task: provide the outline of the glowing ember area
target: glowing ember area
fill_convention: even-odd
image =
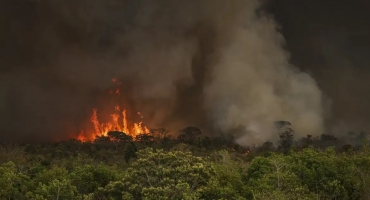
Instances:
[[[89,134],[82,132],[75,138],[83,142],[88,141],[92,141],[99,137],[104,136],[108,136],[108,133],[112,131],[117,131],[122,132],[130,136],[135,139],[136,136],[142,134],[148,134],[149,130],[145,125],[144,127],[142,121],[138,122],[132,122],[127,119],[127,110],[123,109],[117,104],[114,108],[114,114],[111,114],[111,121],[106,123],[100,122],[98,118],[98,110],[93,108],[93,113],[90,119],[94,128],[94,132]],[[109,94],[114,95],[120,95],[120,89],[119,88],[110,91]],[[118,85],[122,84],[115,79],[111,80]],[[143,117],[140,112],[136,113],[143,119]]]

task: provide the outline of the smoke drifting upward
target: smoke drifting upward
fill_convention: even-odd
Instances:
[[[275,120],[286,120],[291,122],[299,135],[320,133],[323,129],[323,112],[322,95],[313,78],[289,64],[289,55],[283,48],[285,42],[283,37],[277,30],[277,26],[272,16],[257,11],[261,6],[258,0],[179,0],[113,1],[95,0],[42,1],[32,0],[25,2],[12,1],[2,1],[1,12],[8,22],[1,33],[0,38],[5,45],[1,45],[1,65],[6,67],[1,69],[0,86],[0,114],[1,120],[0,131],[5,140],[28,140],[33,139],[37,141],[65,138],[86,127],[93,107],[97,107],[101,110],[110,109],[114,104],[106,94],[112,86],[111,79],[116,78],[123,82],[122,92],[124,104],[132,112],[141,111],[149,127],[165,127],[175,131],[189,125],[197,126],[209,134],[221,131],[226,134],[238,127],[245,127],[237,136],[238,143],[249,144],[273,139],[277,136],[270,128]]]

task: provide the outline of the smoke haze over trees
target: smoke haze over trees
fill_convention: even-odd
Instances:
[[[45,0],[12,1],[0,0],[0,16],[5,23],[0,26],[0,65],[0,132],[4,140],[31,141],[45,141],[64,138],[90,125],[89,118],[92,108],[97,106],[102,112],[116,104],[107,94],[112,85],[111,79],[116,78],[122,82],[122,100],[130,113],[142,112],[148,126],[178,130],[189,125],[195,126],[210,134],[221,131],[235,135],[239,144],[247,144],[279,138],[272,126],[275,120],[285,120],[291,122],[297,135],[320,134],[327,128],[367,128],[365,122],[368,117],[367,96],[361,96],[367,88],[364,83],[367,78],[365,65],[370,62],[364,53],[369,52],[369,32],[360,28],[361,21],[357,21],[358,28],[344,21],[334,24],[338,18],[329,18],[325,6],[321,7],[310,1],[305,6],[285,0],[280,5],[272,1],[262,5],[256,0],[202,0],[140,0],[112,1],[94,0],[71,0],[57,1]],[[326,99],[330,99],[334,109],[330,117],[330,107]],[[321,9],[315,17],[310,17],[317,9]],[[346,9],[344,4],[339,3],[342,10]],[[359,20],[360,16],[350,15]],[[300,11],[306,10],[307,16]],[[231,133],[238,127],[237,133]]]

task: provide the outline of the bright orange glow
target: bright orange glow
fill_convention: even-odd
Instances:
[[[93,141],[97,136],[107,136],[108,132],[113,131],[118,131],[123,132],[133,137],[134,139],[137,135],[142,134],[147,134],[149,133],[149,129],[145,126],[144,126],[142,121],[130,124],[128,120],[126,115],[127,111],[123,110],[120,114],[111,114],[111,121],[106,123],[101,123],[98,119],[98,113],[97,109],[93,109],[93,113],[90,120],[92,122],[94,129],[94,133],[90,134],[84,134],[84,132],[82,132],[75,138],[83,142],[89,141]],[[115,106],[115,110],[119,112],[120,108],[117,104],[117,106]],[[122,118],[122,121],[120,121],[120,118]],[[141,114],[140,117],[142,118]]]
[[[86,138],[82,135],[84,135],[84,133],[82,130],[79,135],[78,135],[76,139],[82,142],[86,142]]]
[[[136,136],[140,134],[149,134],[149,129],[145,126],[144,126],[142,121],[136,122],[130,121],[132,120],[127,119],[127,110],[123,109],[117,104],[114,108],[114,113],[110,115],[111,117],[110,122],[104,123],[100,122],[98,118],[98,110],[94,108],[93,113],[90,119],[92,123],[94,129],[94,133],[87,133],[83,131],[75,138],[83,142],[92,141],[101,136],[108,136],[108,132],[113,131],[119,131],[131,136],[135,139]],[[109,91],[109,94],[114,95],[120,95],[120,90],[119,88]],[[122,83],[117,81],[117,79],[111,79],[115,84],[119,85]],[[144,119],[140,112],[137,112],[141,119]]]

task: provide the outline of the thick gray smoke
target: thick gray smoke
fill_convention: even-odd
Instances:
[[[173,132],[188,125],[198,126],[208,134],[218,130],[227,133],[237,127],[245,127],[236,137],[240,144],[259,143],[277,137],[270,127],[275,120],[289,120],[299,135],[320,133],[323,129],[323,108],[321,92],[312,78],[289,64],[289,54],[283,48],[285,42],[273,18],[261,12],[257,12],[260,6],[258,0],[176,0],[111,1],[97,0],[39,1],[31,0],[21,4],[5,2],[1,9],[5,11],[4,7],[11,8],[12,12],[2,14],[10,20],[1,38],[7,43],[2,50],[1,62],[4,67],[0,79],[0,110],[2,122],[0,130],[8,140],[64,138],[70,133],[87,126],[92,107],[114,105],[105,95],[107,90],[113,86],[110,80],[116,78],[123,82],[122,86],[125,105],[134,110],[140,110],[149,126],[170,128]],[[24,18],[17,15],[24,12],[28,12]]]
[[[212,80],[205,88],[205,104],[214,121],[215,125],[221,128],[225,131],[241,125],[246,127],[246,132],[237,140],[242,144],[254,142],[261,142],[277,137],[271,126],[274,121],[280,119],[290,121],[298,131],[298,135],[320,133],[323,129],[323,105],[321,92],[312,78],[307,74],[301,72],[289,64],[289,56],[283,48],[284,40],[281,34],[277,32],[274,20],[267,16],[256,16],[255,7],[247,6],[235,25],[235,32],[230,37],[229,43],[219,49],[220,60],[213,66],[211,73]]]

